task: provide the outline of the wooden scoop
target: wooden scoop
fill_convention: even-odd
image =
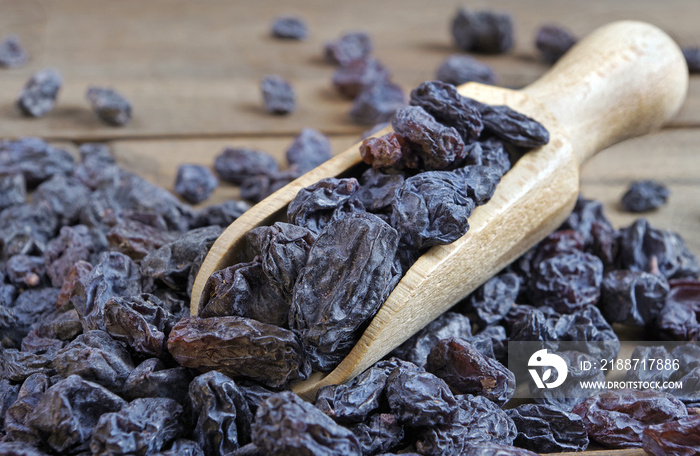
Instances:
[[[622,21],[602,27],[580,42],[538,81],[519,91],[472,83],[463,84],[458,88],[462,95],[493,105],[507,105],[541,122],[550,132],[550,143],[524,155],[503,178],[491,200],[473,211],[469,219],[470,229],[463,237],[448,245],[433,247],[412,266],[379,310],[357,344],[337,368],[326,376],[318,372],[292,388],[301,396],[311,400],[320,386],[344,382],[358,375],[471,292],[558,227],[572,210],[579,192],[579,166],[596,152],[624,139],[646,133],[668,121],[680,108],[687,92],[688,72],[684,58],[675,42],[656,27],[640,22]],[[362,162],[357,144],[292,182],[246,212],[226,229],[212,247],[198,273],[191,297],[191,314],[196,316],[204,283],[213,272],[238,262],[245,235],[250,229],[282,219],[289,203],[299,190],[324,178],[337,176]]]

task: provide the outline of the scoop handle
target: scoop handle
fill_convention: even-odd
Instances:
[[[682,106],[688,89],[688,68],[680,48],[665,32],[650,24],[636,21],[617,21],[599,28],[576,45],[559,60],[548,73],[521,91],[545,105],[557,119],[568,135],[580,164],[602,149],[628,138],[644,134],[660,126],[672,118]]]

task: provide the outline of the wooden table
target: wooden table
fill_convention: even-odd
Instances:
[[[61,142],[109,141],[121,164],[170,189],[177,164],[187,162],[210,164],[225,145],[245,146],[267,151],[283,161],[285,149],[302,127],[315,127],[330,136],[336,154],[357,141],[365,127],[353,124],[348,117],[351,102],[341,97],[330,84],[334,68],[322,59],[323,44],[352,29],[368,30],[374,40],[375,54],[393,73],[393,80],[408,91],[421,82],[433,78],[438,65],[456,50],[448,26],[460,3],[446,0],[334,1],[222,1],[128,0],[96,2],[89,0],[0,0],[0,34],[18,33],[32,57],[22,68],[0,70],[0,137],[38,136]],[[586,164],[581,177],[583,196],[603,201],[612,223],[621,228],[639,217],[620,211],[619,200],[627,185],[634,179],[651,178],[667,183],[672,193],[668,205],[646,216],[654,226],[679,232],[697,255],[700,249],[700,76],[691,77],[687,101],[678,116],[664,130],[611,147]],[[562,24],[580,37],[614,19],[639,19],[658,25],[684,46],[700,46],[696,20],[700,15],[700,3],[694,0],[646,1],[635,0],[570,2],[553,0],[469,1],[471,9],[491,8],[512,13],[516,29],[515,50],[502,56],[477,56],[495,69],[501,86],[523,88],[548,69],[537,57],[534,42],[535,31],[544,23]],[[47,67],[58,69],[65,81],[56,109],[42,119],[24,119],[13,104],[24,83],[34,71]],[[113,86],[133,103],[135,117],[127,127],[119,128],[102,125],[90,110],[84,95],[89,85]],[[298,109],[291,116],[273,116],[263,111],[259,83],[263,75],[274,73],[289,79],[297,91]],[[272,39],[269,29],[275,16],[291,13],[304,17],[310,27],[310,37],[303,42]],[[235,187],[221,186],[209,203],[237,195]]]
[[[110,143],[121,165],[171,189],[177,164],[186,162],[210,165],[224,146],[245,146],[269,152],[283,162],[285,150],[302,127],[318,128],[330,137],[336,154],[355,143],[366,128],[352,123],[347,116],[352,103],[339,95],[330,84],[334,68],[322,59],[323,44],[354,28],[370,32],[377,56],[393,73],[393,80],[407,91],[433,76],[438,65],[456,50],[448,26],[460,3],[448,0],[334,1],[121,0],[117,1],[71,0],[0,0],[0,37],[16,32],[32,57],[21,69],[0,69],[0,137],[38,136],[61,143],[75,152],[77,143],[100,140]],[[653,178],[668,185],[672,193],[668,205],[646,216],[654,226],[680,232],[694,253],[700,255],[700,76],[692,76],[687,100],[678,116],[664,130],[611,147],[585,165],[581,178],[583,196],[603,201],[610,220],[619,228],[639,217],[620,211],[619,199],[631,180]],[[617,1],[493,0],[468,2],[471,9],[491,8],[512,13],[517,31],[514,51],[502,56],[477,56],[493,67],[499,77],[499,85],[518,89],[537,79],[549,67],[538,60],[534,45],[534,35],[542,23],[562,24],[581,37],[603,24],[620,19],[644,20],[663,28],[683,46],[700,46],[698,0],[621,0]],[[57,69],[65,80],[56,109],[42,119],[24,119],[14,107],[15,98],[30,75],[45,66]],[[133,102],[134,118],[127,127],[105,127],[91,112],[84,94],[89,85],[111,86]],[[262,75],[275,73],[288,79],[297,91],[298,110],[289,116],[273,116],[263,111],[259,86]],[[289,12],[304,18],[310,27],[310,37],[302,42],[276,40],[269,35],[273,18]],[[223,185],[207,204],[237,196],[237,188]]]

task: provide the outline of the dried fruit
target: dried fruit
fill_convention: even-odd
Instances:
[[[443,61],[438,68],[436,74],[436,79],[449,84],[458,85],[468,82],[476,82],[486,84],[495,84],[497,79],[495,72],[489,65],[485,64],[474,58],[463,54],[453,54]]]
[[[364,90],[375,84],[390,80],[391,73],[380,61],[373,57],[369,56],[364,57],[353,60],[346,64],[339,67],[334,73],[332,78],[332,82],[337,91],[344,96],[351,99],[355,98]]]
[[[376,454],[388,451],[400,444],[404,437],[404,427],[398,423],[397,419],[394,415],[387,413],[374,414],[366,423],[360,423],[350,426],[349,428],[357,438],[362,450],[362,454]]]
[[[422,455],[435,455],[466,454],[469,449],[482,443],[512,445],[517,433],[516,426],[506,413],[495,404],[482,396],[461,395],[456,397],[457,401],[457,410],[453,418],[442,424],[426,429],[419,437],[415,447]]]
[[[313,184],[300,190],[287,207],[287,218],[290,223],[306,228],[315,234],[319,234],[327,224],[354,212],[362,211],[363,207],[352,197],[360,186],[356,178],[324,178]]]
[[[662,183],[650,180],[633,181],[621,198],[622,207],[629,212],[647,212],[658,208],[666,204],[668,198],[670,193],[667,187]]]
[[[406,98],[403,89],[395,83],[385,80],[383,80],[363,89],[354,99],[349,115],[350,119],[354,122],[360,125],[373,125],[389,121],[397,110],[406,105]]]
[[[454,85],[438,81],[428,81],[421,84],[411,91],[409,104],[421,107],[443,125],[455,128],[459,133],[465,143],[472,142],[480,137],[483,127],[480,113],[476,106],[471,105],[468,99],[460,95]],[[409,140],[413,137],[409,136]]]
[[[132,370],[124,383],[122,395],[125,399],[132,400],[144,397],[164,397],[172,399],[179,403],[183,404],[188,393],[188,389],[193,377],[190,370],[180,366],[176,367],[167,367],[159,358],[148,358]]]
[[[285,153],[289,165],[294,168],[299,175],[306,173],[331,158],[332,152],[330,141],[323,133],[315,129],[309,128],[304,128],[295,138]]]
[[[394,129],[404,140],[418,160],[418,168],[422,170],[443,170],[459,164],[466,156],[465,144],[459,132],[454,128],[443,125],[423,108],[419,106],[408,106],[397,111],[392,120],[392,125]]]
[[[218,185],[218,181],[209,168],[201,165],[183,164],[178,167],[174,188],[175,193],[176,193],[192,204],[200,203],[208,198]]]
[[[536,267],[529,285],[529,293],[531,301],[537,305],[543,305],[553,307],[558,313],[572,313],[588,305],[596,304],[600,296],[600,287],[603,276],[603,264],[597,257],[586,253],[568,253],[570,254],[557,255],[540,262]]]
[[[477,316],[477,322],[481,328],[499,323],[507,314],[515,303],[518,295],[520,286],[518,278],[514,273],[504,273],[491,278],[471,294],[467,301],[466,310],[475,312]]]
[[[549,142],[549,133],[545,127],[535,120],[505,105],[488,105],[469,99],[469,103],[477,108],[481,115],[484,128],[484,132],[489,133],[508,143],[519,147],[532,148],[541,146]]]
[[[603,314],[609,322],[621,322],[642,326],[653,323],[665,305],[669,291],[669,285],[665,278],[661,276],[640,271],[614,270],[605,273],[601,286],[601,297],[599,306]]]
[[[325,44],[324,53],[325,57],[329,62],[343,66],[349,64],[355,60],[361,59],[368,56],[371,52],[373,47],[371,38],[368,33],[361,31],[352,31],[344,34],[338,39]]]
[[[199,316],[205,318],[223,316],[239,316],[253,319],[260,322],[286,328],[289,311],[289,299],[285,299],[280,286],[270,282],[264,272],[260,261],[258,259],[249,263],[240,263],[215,272],[210,276],[205,285],[200,302]]]
[[[279,170],[278,164],[272,156],[264,152],[256,150],[244,148],[232,148],[226,147],[215,159],[214,168],[220,179],[230,183],[240,185],[247,177],[258,175],[269,175]]]
[[[132,114],[132,108],[130,103],[124,96],[112,89],[100,87],[90,87],[87,91],[86,96],[98,118],[108,125],[115,126],[124,126],[131,120]]]
[[[513,46],[514,42],[513,21],[509,14],[486,10],[474,12],[469,11],[465,8],[460,8],[453,18],[451,30],[456,45],[463,50],[491,54],[498,54],[508,52]]]
[[[536,35],[535,41],[535,45],[540,55],[545,62],[552,64],[561,58],[569,49],[575,45],[578,40],[570,31],[558,25],[552,24],[548,24],[540,27]]]
[[[269,280],[282,291],[285,297],[291,298],[293,289],[299,274],[307,262],[309,252],[316,238],[313,232],[300,226],[281,222],[277,222],[271,226],[255,228],[248,232],[247,237],[250,244],[260,258],[262,271]]]
[[[398,243],[398,233],[379,217],[368,213],[361,212],[347,215],[343,218],[331,221],[319,235],[310,250],[306,265],[301,271],[294,287],[290,312],[290,328],[299,334],[315,369],[328,372],[346,355],[360,336],[360,330],[367,320],[373,316],[391,291],[392,263],[386,260],[394,257]]]
[[[23,65],[28,59],[28,55],[22,46],[19,37],[16,35],[12,34],[5,37],[0,43],[0,67],[17,67]]]
[[[284,115],[292,113],[296,108],[296,100],[295,93],[290,83],[279,75],[270,74],[263,77],[261,81],[261,90],[263,98],[263,102],[265,110],[270,113],[280,115]]]
[[[161,450],[167,444],[181,434],[183,430],[179,420],[182,413],[182,406],[171,399],[165,398],[145,398],[134,400],[117,412],[106,413],[101,416],[94,430],[90,444],[92,455],[146,454]]]
[[[396,356],[411,362],[423,368],[427,361],[430,351],[437,345],[440,340],[452,338],[470,339],[472,335],[471,321],[467,316],[459,313],[449,311],[439,316],[393,351],[392,353]]]
[[[26,200],[26,183],[23,175],[19,173],[12,173],[10,174],[4,174],[0,175],[0,211],[1,211],[11,206],[24,204]]]
[[[670,291],[666,299],[665,305],[661,310],[655,323],[657,329],[677,340],[700,340],[700,281],[694,280],[678,280],[670,282]]]
[[[620,230],[618,238],[618,246],[619,250],[616,259],[617,266],[621,269],[628,269],[634,271],[641,271],[654,273],[658,272],[668,279],[695,277],[700,276],[700,261],[687,247],[684,241],[678,234],[671,231],[653,228],[646,219],[640,218],[631,225]]]
[[[56,70],[50,69],[44,69],[35,73],[24,86],[17,101],[17,106],[25,116],[40,117],[45,115],[53,109],[60,89],[63,82],[61,76]]]
[[[694,47],[683,47],[682,50],[685,59],[688,66],[689,72],[693,74],[700,72],[700,48]]]
[[[271,31],[273,36],[277,38],[292,40],[303,40],[307,38],[309,33],[307,24],[302,18],[294,16],[285,16],[276,17],[272,25]]]
[[[217,370],[233,378],[245,378],[252,379],[272,388],[280,388],[299,380],[307,378],[310,372],[301,344],[292,332],[272,325],[261,323],[251,319],[232,316],[228,317],[206,318],[190,317],[182,320],[173,327],[168,338],[168,350],[179,364],[202,371]]]
[[[88,448],[91,438],[101,416],[107,413],[120,411],[126,405],[125,401],[115,394],[100,385],[82,379],[77,375],[72,375],[50,387],[37,403],[36,407],[28,417],[27,424],[38,435],[40,439],[54,451],[60,454],[77,453]]]
[[[475,206],[474,202],[465,194],[463,184],[455,179],[455,174],[444,171],[431,171],[418,174],[405,180],[401,187],[396,192],[396,199],[392,202],[391,225],[399,232],[402,244],[416,250],[420,250],[431,246],[451,243],[466,233],[469,227],[468,218]]]
[[[390,132],[386,134],[378,137],[372,137],[364,139],[361,144],[359,150],[364,162],[370,165],[375,169],[389,170],[394,169],[416,168],[418,164],[410,148],[406,144],[402,136],[395,132]]]
[[[697,453],[698,448],[700,448],[700,415],[685,418],[660,424],[649,426],[644,430],[642,441],[642,448],[649,454],[656,456],[664,456],[668,455],[683,456],[691,456]]]
[[[389,407],[401,423],[414,427],[429,427],[449,423],[456,415],[460,406],[446,383],[436,376],[416,366],[412,366],[408,363],[403,363],[393,370],[386,381],[385,392]]]
[[[96,330],[86,332],[77,337],[64,348],[55,354],[52,363],[55,370],[66,379],[72,375],[78,375],[85,380],[97,383],[115,392],[120,392],[127,378],[134,367],[130,355],[124,346],[102,331]]]
[[[586,400],[574,407],[573,412],[581,416],[590,438],[600,443],[613,448],[629,448],[641,446],[643,433],[645,429],[649,426],[685,418],[688,414],[686,408],[683,403],[667,394],[651,390],[646,391],[628,390],[614,390],[600,393]]]
[[[158,284],[162,284],[174,290],[187,291],[187,285],[188,279],[192,272],[199,268],[195,263],[197,258],[203,251],[207,251],[222,232],[220,226],[208,226],[187,231],[174,240],[151,252],[140,261],[140,272],[143,277],[157,280]]]
[[[190,384],[187,408],[191,421],[194,425],[193,435],[197,442],[206,454],[219,455],[224,455],[250,442],[251,438],[251,424],[253,417],[243,392],[234,381],[222,373],[214,371],[196,377]]]
[[[362,452],[358,440],[351,431],[337,424],[312,405],[304,401],[289,390],[272,395],[263,402],[258,409],[252,431],[252,441],[266,454],[291,454],[303,456],[319,456],[332,455],[361,456]]]
[[[579,415],[541,404],[525,404],[506,411],[508,415],[514,422],[518,430],[518,434],[514,441],[514,445],[534,451],[545,452],[583,451],[588,447],[589,441],[587,432]]]
[[[445,381],[453,391],[463,394],[470,394],[484,397],[502,406],[513,396],[515,388],[515,375],[499,362],[483,355],[471,344],[467,340],[456,338],[442,339],[433,347],[427,359],[426,369]]]

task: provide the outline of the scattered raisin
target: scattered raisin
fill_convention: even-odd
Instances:
[[[304,401],[289,390],[272,395],[263,402],[258,409],[252,431],[252,441],[267,454],[290,454],[309,456],[316,455],[320,456],[331,455],[361,456],[362,452],[358,440],[351,431],[339,425],[312,405]]]
[[[570,254],[557,255],[540,262],[534,270],[529,291],[531,301],[537,305],[551,306],[560,313],[571,313],[591,304],[596,304],[600,296],[600,287],[603,276],[603,266],[601,261],[595,256],[585,253],[568,253]]]
[[[112,89],[100,87],[91,87],[86,91],[86,96],[98,118],[108,125],[115,126],[124,126],[131,120],[132,114],[132,107],[128,100],[119,93]]]
[[[454,174],[446,171],[428,171],[408,178],[396,192],[396,199],[392,202],[391,224],[400,234],[402,244],[417,250],[436,245],[449,244],[468,232],[468,218],[475,206],[474,202],[465,195],[463,184],[456,180]]]
[[[612,448],[627,448],[638,447],[642,445],[643,432],[647,427],[684,418],[688,415],[686,408],[681,401],[666,394],[651,390],[647,391],[625,390],[615,390],[600,393],[591,397],[574,407],[573,412],[582,417],[584,425],[591,439]]]
[[[168,340],[168,348],[174,359],[183,366],[197,369],[201,371],[217,370],[234,378],[249,378],[274,388],[279,388],[308,377],[310,370],[297,337],[290,331],[278,327],[242,317],[228,317],[206,318],[191,317],[183,319],[172,328]]]
[[[497,77],[494,71],[489,65],[485,64],[474,58],[463,54],[453,54],[443,61],[438,68],[436,74],[436,79],[449,84],[457,86],[467,82],[476,82],[486,84],[496,84]]]
[[[272,156],[264,152],[246,148],[226,148],[215,157],[214,169],[221,180],[234,184],[241,184],[248,177],[252,175],[266,175],[276,172],[279,168],[277,163]]]
[[[189,385],[189,394],[187,402],[187,409],[194,427],[193,434],[199,445],[206,454],[221,456],[235,450],[251,441],[251,424],[253,417],[242,390],[232,379],[217,371],[212,371],[196,377]]]
[[[181,434],[183,430],[179,420],[182,410],[182,406],[171,399],[165,398],[143,398],[134,400],[117,412],[106,413],[101,416],[94,430],[90,444],[90,449],[93,455],[146,454],[161,450],[167,444]]]
[[[631,183],[629,187],[621,198],[622,207],[629,212],[647,212],[658,208],[666,204],[670,192],[666,186],[659,182],[648,180],[642,180]]]
[[[373,125],[389,121],[397,110],[406,105],[406,97],[402,88],[396,84],[387,80],[383,80],[363,89],[354,99],[349,115],[350,119],[354,122],[360,125]]]
[[[640,271],[614,270],[606,273],[601,284],[601,297],[599,306],[607,320],[611,322],[622,322],[642,326],[653,323],[665,304],[669,291],[668,283],[664,277]]]
[[[456,44],[461,50],[490,54],[498,54],[508,52],[513,46],[514,42],[513,21],[509,14],[486,10],[474,12],[469,11],[465,8],[460,8],[453,18],[451,31]]]
[[[309,33],[307,24],[302,18],[294,16],[280,16],[275,19],[272,25],[271,31],[273,36],[280,39],[297,40],[303,40],[307,38]]]
[[[0,174],[0,212],[5,209],[11,206],[24,204],[26,200],[26,183],[24,177],[21,173],[14,173],[10,174]]]
[[[694,47],[684,47],[682,50],[685,59],[690,73],[695,74],[700,72],[700,48]]]
[[[352,61],[366,57],[371,53],[373,47],[371,38],[368,33],[361,31],[355,31],[346,33],[336,40],[329,42],[325,44],[324,53],[327,60],[332,63],[344,66],[351,63]]]
[[[292,143],[286,151],[285,154],[290,167],[293,167],[298,174],[306,173],[331,158],[332,154],[332,149],[329,139],[321,132],[315,129],[309,128],[304,128],[294,139]]]
[[[296,108],[296,100],[295,93],[290,83],[279,75],[270,74],[263,77],[261,81],[261,89],[263,98],[263,102],[265,110],[270,113],[280,115],[284,115],[292,113]]]
[[[502,406],[513,396],[515,388],[515,375],[497,361],[481,354],[474,346],[464,339],[451,338],[440,340],[431,350],[427,360],[426,369],[444,380],[452,390],[462,394],[469,394],[482,396]]]
[[[587,432],[579,415],[541,404],[525,404],[506,411],[508,415],[514,422],[518,430],[518,434],[513,443],[517,446],[539,452],[546,452],[583,451],[588,447],[589,441]]]
[[[481,396],[462,395],[456,397],[457,405],[457,411],[451,419],[441,424],[426,429],[419,437],[416,447],[420,454],[431,455],[466,454],[469,449],[482,443],[489,443],[507,445],[512,445],[517,433],[516,426],[509,416],[494,403]],[[495,454],[490,452],[484,454]]]
[[[197,204],[207,199],[218,185],[218,181],[209,168],[201,165],[183,164],[178,167],[174,188],[175,193],[176,193],[192,204]]]
[[[540,55],[545,62],[552,64],[559,60],[568,50],[576,44],[577,38],[569,31],[559,25],[551,24],[541,26],[536,35],[535,41],[535,45]]]
[[[696,415],[689,417],[649,426],[644,429],[642,440],[642,448],[649,454],[656,456],[676,455],[677,456],[691,456],[697,453],[698,448],[700,448],[700,415]]]
[[[28,59],[28,55],[22,46],[19,37],[16,35],[12,34],[5,37],[0,43],[0,67],[17,67],[23,65]]]
[[[365,89],[370,87],[375,84],[390,80],[391,72],[377,59],[368,55],[366,57],[355,59],[346,64],[339,67],[333,75],[332,82],[335,88],[344,96],[348,98],[353,99],[361,93]]]
[[[17,101],[17,106],[24,115],[32,117],[40,117],[45,115],[53,109],[60,89],[63,82],[61,76],[56,70],[50,69],[44,69],[35,73],[29,80],[24,87]]]

